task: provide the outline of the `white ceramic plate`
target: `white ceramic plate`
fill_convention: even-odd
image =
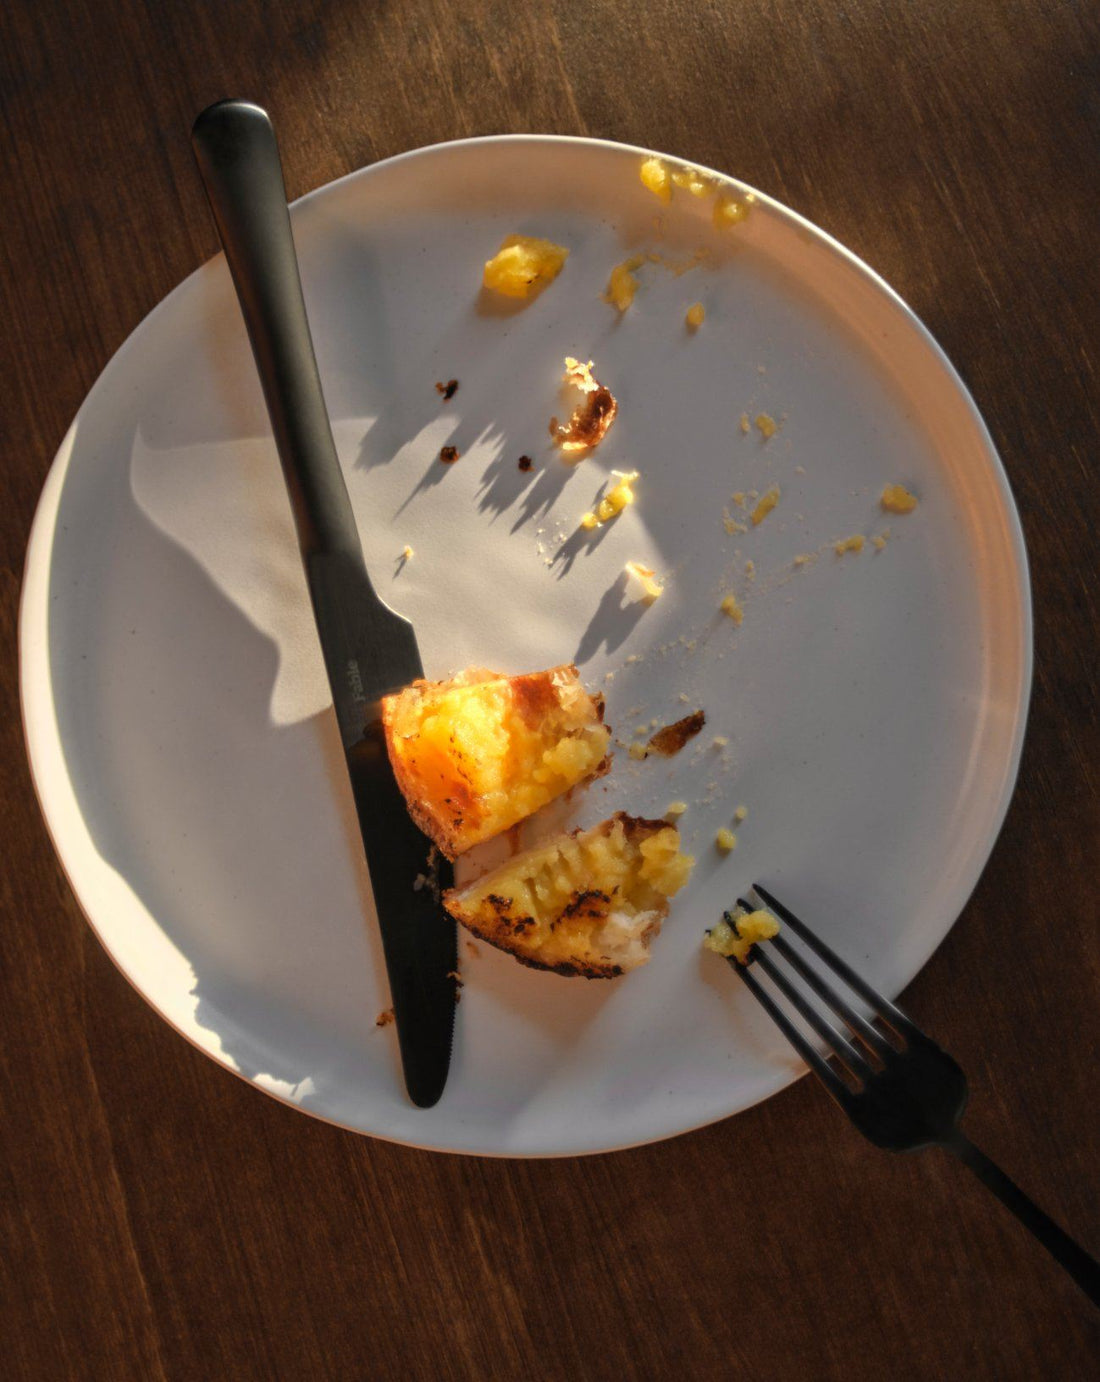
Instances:
[[[685,835],[699,862],[644,970],[609,984],[530,972],[486,946],[465,950],[452,1079],[438,1108],[418,1112],[403,1097],[393,1031],[374,1024],[388,1000],[369,892],[280,473],[229,277],[220,258],[192,275],[132,334],[92,390],[52,466],[30,543],[21,628],[23,705],[32,769],[53,840],[90,922],[119,967],[162,1016],[209,1055],[271,1094],[353,1129],[427,1147],[491,1154],[587,1153],[661,1138],[734,1113],[786,1085],[801,1069],[726,966],[700,951],[702,932],[755,878],[769,883],[889,994],[899,991],[949,929],[975,883],[1003,818],[1018,764],[1030,678],[1030,613],[1022,537],[1004,474],[972,400],[928,333],[886,285],[836,243],[764,195],[736,230],[714,230],[711,200],[680,191],[665,209],[638,182],[639,150],[589,141],[524,136],[453,143],[395,158],[317,191],[294,206],[293,221],[327,401],[370,568],[383,594],[414,620],[429,676],[476,663],[519,672],[575,658],[624,742],[636,726],[706,708],[707,731],[676,759],[635,763],[620,750],[613,774],[574,802],[573,816],[589,823],[622,806],[649,816],[686,799]],[[606,445],[576,466],[564,465],[547,435],[565,355],[592,358],[622,406]],[[542,234],[571,247],[566,270],[541,298],[518,308],[479,296],[481,264],[512,231]],[[708,259],[681,275],[649,262],[635,304],[623,318],[600,298],[612,264],[638,249],[681,262],[702,247]],[[640,470],[637,504],[590,541],[574,534],[612,468]],[[775,485],[783,497],[764,523],[730,535],[722,522],[733,495]],[[663,574],[666,594],[646,608],[621,574],[631,558]],[[878,495],[896,480],[921,496],[911,517],[884,515]],[[837,558],[836,539],[888,530],[887,546]],[[742,411],[783,420],[770,442],[738,428]],[[745,805],[736,853],[719,855],[713,837]],[[731,589],[745,604],[740,629],[717,611]],[[708,314],[698,333],[685,330],[684,311],[698,299]],[[460,392],[443,404],[434,383],[454,376]],[[436,459],[448,442],[463,453],[449,468]]]

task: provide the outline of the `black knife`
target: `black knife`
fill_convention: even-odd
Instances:
[[[199,115],[192,130],[192,144],[248,330],[293,511],[311,599],[363,839],[380,926],[407,1092],[417,1106],[432,1107],[442,1094],[450,1063],[456,996],[457,943],[454,923],[438,903],[439,888],[450,884],[450,868],[441,860],[437,887],[423,885],[431,844],[409,817],[389,761],[380,719],[380,698],[424,675],[412,625],[382,602],[369,579],[324,400],[303,299],[278,148],[272,123],[264,109],[243,100],[217,102]]]

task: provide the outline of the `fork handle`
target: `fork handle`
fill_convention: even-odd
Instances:
[[[961,1133],[957,1132],[951,1140],[944,1143],[944,1147],[965,1163],[984,1185],[995,1194],[1068,1273],[1094,1304],[1100,1307],[1100,1264],[1067,1234],[1016,1185],[1007,1174]]]

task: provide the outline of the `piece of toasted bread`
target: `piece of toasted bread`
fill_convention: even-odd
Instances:
[[[450,859],[516,824],[578,783],[607,771],[609,730],[603,723],[603,697],[586,692],[573,665],[512,677],[473,669],[449,681],[421,681],[382,701],[383,721],[390,760],[413,819]]]
[[[475,935],[515,956],[523,964],[569,976],[611,979],[648,961],[650,944],[668,911],[669,899],[687,880],[694,860],[680,853],[679,831],[663,821],[648,820],[619,813],[591,829],[560,835],[517,856],[466,887],[448,890],[443,899],[448,911]]]

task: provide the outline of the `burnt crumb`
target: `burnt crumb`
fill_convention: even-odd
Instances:
[[[395,1017],[393,1009],[390,1009],[380,1012],[376,1019],[376,1027],[384,1027],[389,1025],[395,1021]]]
[[[443,401],[449,401],[457,391],[459,386],[459,381],[456,379],[452,379],[445,383],[436,382],[435,388],[442,396]]]
[[[529,472],[533,467],[533,463],[532,458],[528,455],[521,455],[518,461],[518,469],[523,472]]]
[[[460,454],[456,446],[448,445],[441,448],[439,460],[445,464],[450,464],[456,462],[459,458]]]
[[[489,894],[486,899],[489,906],[496,912],[498,916],[507,916],[511,908],[511,899],[495,894]]]
[[[683,748],[687,742],[701,731],[705,724],[705,711],[698,710],[680,720],[657,731],[648,741],[647,750],[666,756],[673,756]]]

